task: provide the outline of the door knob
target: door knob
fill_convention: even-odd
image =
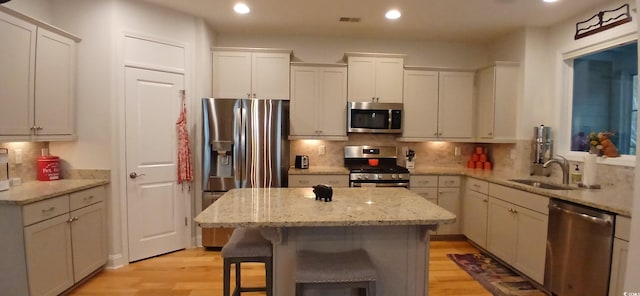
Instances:
[[[129,175],[130,178],[132,179],[136,179],[138,177],[146,175],[144,174],[138,174],[135,172],[131,172]]]

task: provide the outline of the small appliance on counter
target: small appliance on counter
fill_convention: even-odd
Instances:
[[[534,140],[532,154],[531,175],[545,176],[549,177],[551,173],[549,169],[542,167],[544,163],[551,159],[552,154],[553,156],[552,147],[551,128],[543,125],[534,127]]]
[[[4,148],[0,148],[0,191],[4,191],[9,189],[9,168],[8,153],[8,149]]]
[[[305,155],[296,155],[295,160],[295,168],[302,169],[308,169],[309,167],[309,156]]]

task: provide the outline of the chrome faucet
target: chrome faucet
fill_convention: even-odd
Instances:
[[[543,164],[543,168],[547,168],[551,163],[556,163],[560,166],[562,170],[563,184],[568,185],[569,183],[569,169],[570,171],[569,165],[569,161],[564,157],[560,155],[555,156],[560,158],[553,158],[549,160]]]

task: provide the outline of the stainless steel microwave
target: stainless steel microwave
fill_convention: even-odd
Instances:
[[[384,103],[362,102],[348,102],[348,111],[347,118],[348,124],[347,131],[351,133],[402,133],[402,103]]]

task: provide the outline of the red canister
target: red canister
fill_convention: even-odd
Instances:
[[[60,179],[60,175],[59,156],[52,156],[44,156],[38,157],[37,162],[38,166],[37,179],[41,181],[49,181],[56,180]]]

